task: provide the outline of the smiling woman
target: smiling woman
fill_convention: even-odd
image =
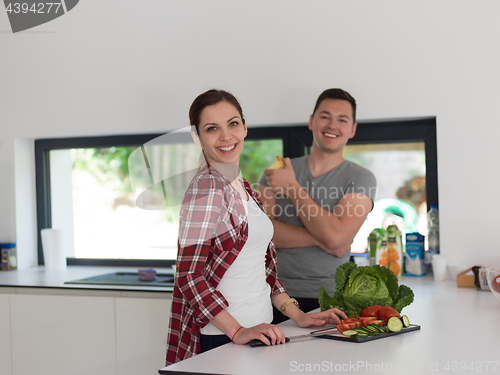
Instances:
[[[204,110],[200,120],[200,124],[196,128],[196,133],[193,133],[193,138],[196,144],[200,146],[203,150],[206,160],[212,163],[227,163],[239,166],[239,156],[243,150],[244,140],[247,135],[247,128],[244,122],[243,116],[234,105],[225,101],[219,103],[208,107]]]

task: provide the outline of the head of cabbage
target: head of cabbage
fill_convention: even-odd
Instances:
[[[378,265],[358,267],[355,263],[347,262],[338,268],[335,276],[336,286],[336,290],[333,298],[328,295],[324,287],[321,287],[319,293],[319,302],[322,311],[335,307],[345,312],[348,317],[359,317],[364,308],[375,305],[387,306],[391,306],[399,312],[406,306],[412,303],[414,299],[413,291],[408,287],[404,285],[398,285],[398,280],[394,273],[386,267]]]

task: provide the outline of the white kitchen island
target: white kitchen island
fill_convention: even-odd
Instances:
[[[431,276],[419,278],[404,277],[400,282],[411,287],[415,294],[415,302],[403,310],[412,323],[420,325],[422,330],[362,343],[354,343],[318,338],[306,339],[272,347],[256,347],[229,344],[159,370],[161,374],[257,374],[261,375],[350,373],[359,374],[472,374],[480,373],[500,374],[500,302],[488,291],[479,291],[474,288],[457,288],[454,281],[434,282]],[[286,336],[292,336],[307,333],[316,329],[301,329],[289,321],[282,324]]]

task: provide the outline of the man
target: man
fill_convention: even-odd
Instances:
[[[309,311],[319,307],[318,300],[318,291],[320,286],[324,286],[329,296],[335,293],[335,274],[338,266],[349,261],[351,242],[373,207],[376,189],[376,179],[370,171],[343,158],[343,152],[346,144],[355,134],[357,125],[355,120],[356,112],[356,101],[350,94],[340,89],[328,89],[320,95],[309,121],[309,128],[313,134],[313,142],[311,155],[292,159],[287,158],[283,159],[285,165],[283,169],[266,169],[260,181],[259,192],[267,214],[273,222],[275,228],[274,239],[278,256],[278,275],[290,295],[296,299],[303,311]]]

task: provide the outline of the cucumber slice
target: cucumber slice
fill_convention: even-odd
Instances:
[[[353,330],[346,330],[348,331],[344,331],[342,334],[346,336],[353,336],[358,334],[359,333]]]
[[[388,329],[392,332],[397,332],[401,331],[403,327],[403,323],[400,318],[394,317],[390,317],[387,324]]]
[[[363,333],[359,332],[357,336],[354,337],[363,337],[370,336],[369,334],[365,333]]]
[[[373,334],[379,334],[380,332],[376,327],[369,325],[365,326],[365,328],[371,332]]]
[[[367,335],[371,335],[372,333],[372,331],[365,327],[358,327],[353,329],[359,333],[365,334]]]
[[[406,315],[403,315],[401,318],[401,320],[405,328],[409,327],[410,324],[409,319]]]
[[[380,333],[384,333],[387,332],[385,327],[381,325],[376,324],[372,324],[374,325],[370,325],[375,329]]]

